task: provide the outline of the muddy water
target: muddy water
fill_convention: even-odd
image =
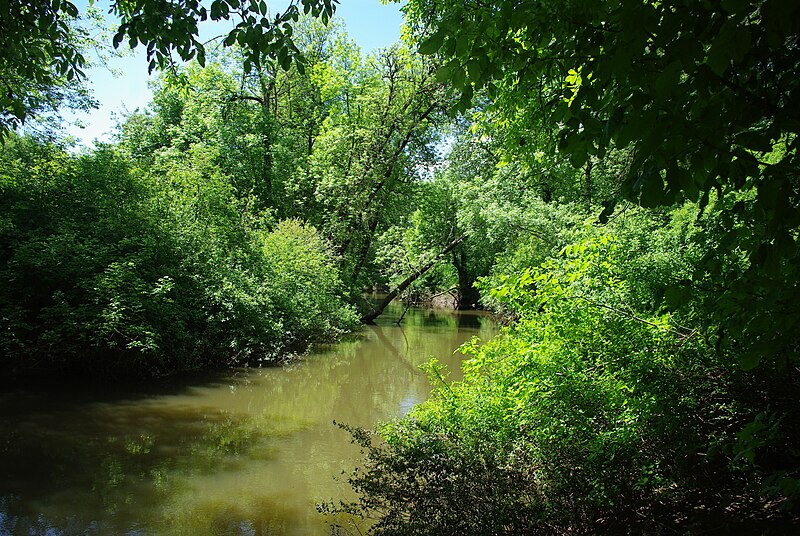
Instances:
[[[170,534],[279,534],[296,535],[331,534],[330,522],[315,510],[315,503],[351,497],[341,472],[351,470],[358,462],[358,450],[333,420],[363,427],[401,415],[431,392],[428,383],[417,367],[432,356],[449,365],[454,379],[458,377],[461,355],[453,353],[460,344],[476,335],[486,340],[496,332],[492,321],[478,314],[441,311],[410,311],[398,328],[390,313],[352,339],[320,350],[298,362],[281,368],[237,370],[135,390],[113,386],[69,388],[52,384],[0,394],[0,535],[11,534]]]

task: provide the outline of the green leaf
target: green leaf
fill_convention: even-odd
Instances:
[[[18,119],[24,119],[26,115],[26,108],[23,102],[17,99],[15,99],[11,102],[11,106],[14,114]]]
[[[444,83],[449,82],[453,74],[454,67],[458,63],[452,61],[438,68],[434,74],[435,79],[440,83]]]
[[[665,196],[664,189],[664,183],[660,175],[653,173],[646,173],[639,178],[642,180],[641,187],[640,203],[643,207],[650,208],[658,206],[663,202]]]
[[[465,57],[469,52],[471,48],[471,43],[472,41],[471,36],[461,34],[457,34],[455,38],[456,40],[455,52],[456,56],[461,57]]]
[[[680,61],[673,61],[658,75],[655,81],[654,87],[656,94],[662,97],[668,97],[677,93],[681,77],[682,70]]]
[[[570,149],[570,154],[569,159],[571,164],[574,168],[579,169],[583,167],[587,163],[589,155],[584,144],[584,147],[577,146]]]
[[[197,48],[197,60],[198,64],[202,67],[205,67],[206,58],[205,51],[201,44],[198,43]]]
[[[73,4],[70,2],[65,2],[64,6],[63,7],[64,11],[71,17],[78,17],[79,12],[77,7]]]
[[[471,79],[476,80],[480,79],[482,74],[482,70],[481,66],[479,62],[474,60],[470,60],[467,64],[467,70]]]
[[[470,107],[472,103],[473,91],[471,87],[467,86],[463,91],[459,100],[458,107],[461,112],[466,111]]]
[[[291,55],[290,57],[287,50],[284,46],[278,50],[277,58],[279,64],[284,71],[288,71],[291,66],[292,60]]]
[[[452,36],[448,36],[445,41],[441,50],[442,55],[445,57],[450,57],[454,55],[455,51],[456,43],[456,39]]]
[[[729,67],[732,57],[732,53],[735,47],[735,25],[728,20],[723,26],[719,33],[712,43],[707,56],[706,63],[713,72],[719,76],[723,76]]]
[[[427,55],[435,54],[441,47],[446,36],[445,32],[441,31],[437,31],[419,44],[418,51],[420,54]]]
[[[466,74],[465,70],[462,66],[457,64],[452,72],[451,79],[452,84],[457,88],[464,88],[466,79]]]
[[[722,8],[730,14],[735,14],[742,13],[748,6],[747,0],[721,0],[720,5],[721,3]]]
[[[738,62],[743,60],[752,47],[752,39],[750,31],[746,28],[738,24],[735,30],[735,38],[733,39],[734,45],[734,50],[733,59]]]

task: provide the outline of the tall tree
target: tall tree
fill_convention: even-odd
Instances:
[[[442,85],[433,78],[431,65],[414,56],[406,49],[394,47],[369,58],[363,66],[349,73],[345,64],[337,102],[331,111],[317,140],[310,171],[316,181],[315,198],[320,208],[317,212],[320,222],[344,258],[353,283],[357,282],[373,252],[374,240],[392,221],[409,210],[408,198],[418,177],[418,168],[428,162],[431,155],[432,120],[444,110],[446,101]],[[339,78],[333,71],[331,79]]]
[[[407,9],[413,34],[422,36],[419,51],[437,55],[442,63],[436,77],[449,81],[461,95],[460,108],[466,108],[477,90],[485,87],[487,94],[517,101],[521,107],[534,98],[541,103],[544,116],[555,130],[559,148],[579,168],[617,148],[632,155],[621,181],[621,195],[649,208],[688,199],[699,201],[701,209],[713,200],[723,211],[718,253],[711,253],[698,268],[697,281],[707,272],[716,274],[718,289],[707,305],[719,312],[721,340],[738,350],[742,366],[754,367],[765,357],[778,363],[797,358],[798,338],[786,334],[800,332],[797,286],[798,232],[800,228],[800,84],[796,75],[800,67],[800,5],[782,0],[702,2],[671,0],[665,2],[607,1],[588,3],[557,1],[515,3],[502,2],[411,0]],[[732,272],[720,253],[742,250],[748,260]],[[605,221],[615,208],[610,202],[600,216]]]

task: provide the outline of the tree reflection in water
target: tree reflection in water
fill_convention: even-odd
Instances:
[[[449,366],[452,380],[460,378],[458,346],[474,336],[491,337],[496,330],[489,319],[479,314],[410,310],[399,327],[390,316],[402,312],[394,309],[353,339],[323,348],[303,359],[283,367],[229,371],[183,381],[175,380],[151,388],[119,392],[115,386],[94,389],[49,385],[0,395],[0,534],[185,534],[327,534],[326,520],[315,511],[314,503],[349,496],[349,485],[333,478],[357,464],[358,452],[346,432],[333,425],[334,420],[362,427],[403,414],[415,403],[427,397],[431,389],[419,367],[434,356]]]

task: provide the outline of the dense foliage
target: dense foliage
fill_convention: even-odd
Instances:
[[[338,26],[300,18],[300,7],[327,22],[336,1],[302,0],[270,21],[265,2],[210,2],[113,2],[123,22],[113,43],[146,44],[152,67],[172,67],[155,85],[152,105],[124,118],[114,144],[75,154],[53,143],[5,133],[30,116],[65,101],[86,104],[83,88],[70,85],[83,64],[73,5],[66,1],[7,5],[0,22],[19,14],[0,40],[0,73],[5,84],[0,122],[0,320],[1,368],[14,372],[54,369],[157,375],[191,368],[271,361],[284,352],[338,336],[356,323],[355,303],[363,289],[390,285],[396,294],[450,295],[462,309],[481,303],[503,314],[509,324],[495,341],[468,343],[463,382],[447,383],[436,361],[428,365],[435,396],[374,434],[352,430],[366,454],[364,470],[351,478],[360,500],[331,508],[376,519],[375,534],[781,531],[796,523],[800,496],[800,416],[795,399],[800,380],[798,119],[800,51],[798,5],[783,0],[538,2],[409,0],[407,42],[364,56]],[[236,13],[242,20],[209,57],[197,39],[197,21],[229,19]],[[173,66],[171,54],[197,62]]]
[[[269,362],[289,350],[299,350],[312,340],[328,339],[354,325],[354,312],[341,301],[342,289],[332,249],[314,228],[290,219],[274,224],[266,217],[254,218],[233,195],[225,176],[200,167],[171,169],[164,175],[151,176],[132,166],[124,156],[109,146],[83,156],[72,156],[57,147],[25,139],[10,139],[2,148],[0,245],[4,262],[0,271],[3,370],[9,371],[77,369],[93,374],[119,375],[126,371],[150,376],[200,367]]]
[[[685,277],[712,244],[703,240],[718,214],[696,221],[692,205],[658,216],[630,209],[610,225],[599,227],[588,221],[560,231],[573,241],[561,249],[527,244],[511,264],[528,264],[511,276],[500,275],[484,280],[484,290],[518,317],[495,341],[474,341],[461,349],[471,355],[464,364],[465,380],[448,384],[435,360],[427,368],[436,389],[433,398],[380,430],[382,441],[359,429],[353,435],[366,451],[365,467],[350,478],[362,500],[339,506],[339,510],[377,518],[374,534],[487,534],[621,532],[671,533],[713,530],[761,532],[789,525],[798,497],[796,474],[797,414],[792,408],[798,380],[781,369],[761,369],[756,375],[738,366],[735,354],[716,348],[713,326],[702,310],[703,297],[693,297],[693,306],[670,312],[660,306],[664,294]],[[574,223],[569,206],[548,211],[561,213],[561,220]]]
[[[197,0],[170,2],[147,0],[112,0],[108,12],[118,17],[118,27],[111,44],[117,49],[126,39],[131,50],[141,45],[145,47],[150,70],[175,68],[176,58],[185,61],[195,58],[203,66],[206,60],[205,46],[199,39],[199,25],[205,21],[238,21],[225,38],[223,46],[240,46],[246,57],[245,68],[248,72],[263,65],[278,65],[287,70],[293,64],[303,69],[302,55],[293,38],[294,27],[303,13],[318,17],[326,23],[334,13],[337,0],[309,0],[293,1],[282,11],[272,12],[264,1],[214,0],[207,7]],[[75,105],[75,96],[81,96],[75,84],[86,78],[83,69],[87,67],[86,32],[82,32],[79,25],[80,11],[70,0],[26,0],[4,2],[0,7],[0,81],[4,88],[0,95],[0,138],[44,111],[56,111],[59,106]]]
[[[455,106],[471,124],[469,134],[458,139],[442,176],[432,182],[433,200],[442,197],[441,180],[452,172],[457,183],[457,213],[446,225],[468,229],[490,258],[480,283],[484,302],[506,313],[513,321],[498,340],[466,346],[465,381],[448,385],[434,362],[429,367],[437,394],[403,418],[380,429],[379,439],[360,429],[353,435],[366,451],[365,467],[350,479],[362,500],[339,508],[376,519],[375,534],[484,534],[622,532],[787,531],[797,523],[800,421],[796,405],[798,340],[798,124],[793,110],[798,93],[795,74],[800,63],[796,6],[789,2],[461,2],[412,0],[405,10],[421,53],[439,59],[436,77],[454,89]],[[501,248],[494,254],[490,245],[502,235]]]
[[[798,5],[783,0],[706,2],[676,0],[667,2],[531,2],[520,6],[507,2],[447,2],[421,0],[409,2],[408,14],[414,29],[421,35],[420,52],[437,55],[443,63],[436,75],[459,91],[463,110],[482,89],[492,98],[491,105],[480,110],[513,157],[526,162],[549,147],[541,141],[543,131],[555,142],[549,145],[576,167],[584,167],[588,181],[592,165],[622,152],[630,155],[618,176],[616,192],[607,192],[600,218],[605,222],[619,199],[626,198],[647,207],[666,206],[688,199],[707,207],[714,191],[724,214],[719,225],[721,251],[740,249],[749,261],[733,270],[711,252],[697,270],[713,272],[721,296],[713,306],[726,319],[724,344],[740,348],[739,357],[746,366],[756,366],[764,357],[781,361],[796,355],[797,340],[784,334],[797,330],[797,234],[800,223],[797,175],[799,170],[797,105],[800,91],[795,74],[800,66]]]
[[[444,109],[442,85],[432,81],[432,67],[399,45],[365,57],[338,27],[306,19],[298,23],[294,41],[304,48],[305,68],[280,69],[276,64],[249,65],[246,53],[219,51],[204,69],[195,63],[161,77],[155,86],[153,101],[147,109],[130,114],[120,125],[117,143],[74,156],[56,144],[11,135],[3,146],[3,309],[2,320],[4,369],[17,372],[68,368],[113,375],[129,371],[150,376],[199,367],[270,362],[285,352],[332,339],[355,326],[357,317],[347,301],[376,279],[375,238],[410,210],[408,199],[417,192],[415,168],[430,158],[431,120]]]

